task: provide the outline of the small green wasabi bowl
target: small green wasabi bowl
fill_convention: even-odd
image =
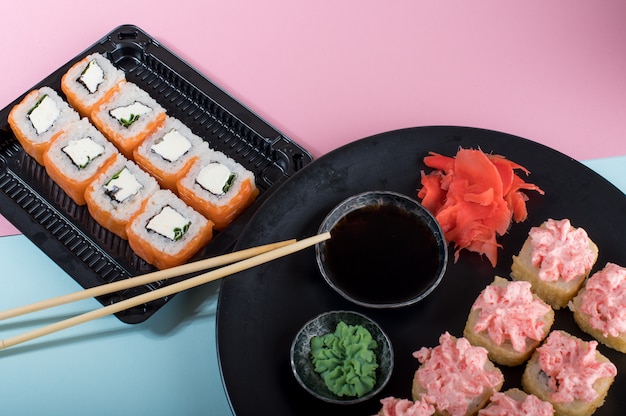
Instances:
[[[294,375],[299,384],[314,397],[329,403],[349,405],[366,401],[379,393],[388,382],[393,370],[394,357],[392,345],[387,335],[378,324],[366,316],[356,312],[348,311],[330,311],[322,314],[307,322],[299,331],[293,341],[290,352],[291,367]],[[348,325],[361,326],[368,330],[377,345],[375,352],[377,365],[375,383],[371,390],[360,396],[340,396],[332,392],[326,385],[321,375],[316,372],[312,359],[311,346],[311,339],[317,336],[322,336],[330,333],[334,333],[340,321]]]

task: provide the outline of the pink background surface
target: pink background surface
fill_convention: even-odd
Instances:
[[[308,2],[273,0],[260,2],[246,1],[180,0],[167,7],[152,1],[78,3],[66,0],[38,1],[4,3],[0,38],[1,64],[0,109],[8,104],[120,24],[137,25],[317,157],[344,144],[383,131],[422,125],[463,125],[503,131],[537,141],[580,160],[626,155],[626,2],[620,0],[592,1],[400,1],[390,2],[372,1]]]

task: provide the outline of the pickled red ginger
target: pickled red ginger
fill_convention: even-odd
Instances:
[[[532,190],[541,194],[545,193],[537,186],[524,181],[515,171],[521,171],[528,176],[529,170],[499,155],[485,154],[482,150],[466,149],[460,148],[454,158],[431,152],[423,159],[426,166],[435,169],[430,173],[421,172],[421,187],[417,196],[428,210],[434,214],[442,229],[448,242],[454,242],[456,262],[461,250],[465,249],[486,256],[494,268],[497,263],[497,251],[500,246],[496,238],[507,232],[512,221],[521,222],[527,219],[526,202],[528,198],[524,191]]]

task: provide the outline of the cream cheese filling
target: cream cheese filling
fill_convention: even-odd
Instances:
[[[232,174],[230,170],[227,166],[216,162],[211,162],[200,170],[196,178],[196,182],[206,190],[216,195],[221,195],[226,192],[231,181]]]
[[[62,148],[63,151],[79,169],[83,169],[87,167],[92,160],[104,153],[104,147],[94,141],[89,137],[86,137],[74,140],[70,140],[66,146]]]
[[[170,206],[165,206],[160,213],[151,218],[146,227],[147,229],[155,232],[173,241],[177,241],[180,240],[188,229],[191,222],[181,214]]]
[[[92,94],[96,92],[99,86],[105,80],[104,72],[98,64],[95,59],[92,59],[87,65],[86,67],[79,77],[78,80],[82,85],[86,87],[88,91]]]
[[[133,102],[135,103],[125,106],[121,106],[114,109],[110,110],[110,115],[121,123],[123,126],[128,127],[142,116],[151,112],[152,108],[145,105],[137,101]]]
[[[118,202],[122,202],[131,196],[136,195],[143,186],[129,170],[125,167],[112,177],[104,186],[105,192]]]
[[[161,139],[151,146],[151,150],[159,155],[164,159],[170,162],[175,162],[186,153],[190,150],[192,146],[188,139],[176,130],[172,129],[161,138]]]
[[[47,131],[53,124],[60,114],[60,110],[54,100],[47,95],[44,95],[30,111],[28,117],[36,131],[39,135]]]

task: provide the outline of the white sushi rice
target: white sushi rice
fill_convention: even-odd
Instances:
[[[125,73],[116,67],[105,57],[99,53],[89,54],[85,63],[72,67],[66,74],[67,79],[63,86],[77,96],[85,106],[90,107],[96,103],[109,91],[121,81],[125,80]]]
[[[207,219],[187,205],[169,190],[162,189],[153,193],[146,202],[143,210],[138,215],[134,217],[129,226],[144,242],[153,246],[161,252],[171,255],[175,255],[183,249],[190,241],[199,237],[200,230],[208,223]],[[191,224],[181,238],[175,241],[165,236],[158,232],[152,231],[147,228],[150,221],[162,212],[165,207],[170,207]],[[179,222],[170,224],[171,229],[178,228]],[[166,225],[160,225],[161,228]]]
[[[54,89],[44,86],[37,91],[37,95],[26,101],[15,108],[15,113],[18,127],[32,142],[41,143],[46,143],[69,123],[80,119],[79,114],[64,101]],[[42,103],[42,107],[31,113],[33,109],[44,97],[48,97]],[[33,123],[37,125],[41,131],[38,131],[36,127]]]
[[[155,179],[136,165],[135,163],[127,159],[123,155],[118,154],[116,161],[95,178],[88,190],[90,196],[87,200],[88,209],[93,210],[96,206],[110,213],[113,218],[119,221],[128,221],[140,208],[143,201],[159,189],[159,185]],[[107,191],[111,188],[112,179],[122,171],[126,172],[140,185],[136,192],[126,189],[119,190],[124,194],[113,197]],[[106,224],[102,225],[106,228]]]
[[[201,138],[192,132],[190,128],[174,117],[167,116],[163,125],[156,131],[145,139],[143,143],[137,147],[137,153],[147,158],[154,167],[169,174],[176,174],[192,157],[209,151],[208,144]],[[144,165],[144,169],[150,169]]]

